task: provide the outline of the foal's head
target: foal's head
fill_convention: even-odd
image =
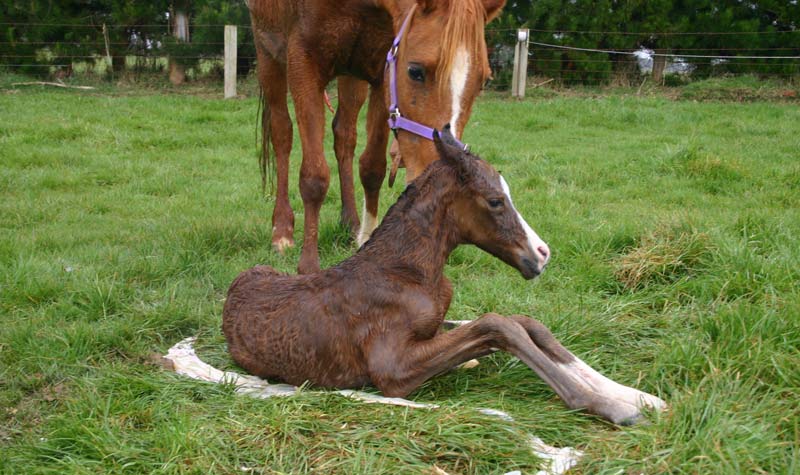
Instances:
[[[440,124],[451,123],[454,135],[459,137],[470,116],[473,103],[490,74],[484,31],[485,24],[498,15],[507,0],[416,0],[411,18],[398,49],[397,77],[398,109],[404,117],[430,127]],[[439,158],[431,141],[405,131],[398,131],[398,142],[403,157],[415,157],[406,161],[408,181],[421,174],[427,165]],[[396,16],[396,31],[407,14],[406,10]]]
[[[491,165],[478,157],[463,151],[455,145],[448,124],[441,134],[434,133],[434,143],[442,161],[456,170],[459,190],[456,194],[451,209],[460,235],[465,242],[472,244],[497,257],[518,270],[527,279],[532,279],[542,272],[550,257],[550,251],[546,243],[542,240],[513,206],[508,184]]]

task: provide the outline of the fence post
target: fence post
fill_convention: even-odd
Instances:
[[[237,58],[237,25],[225,25],[224,34],[224,98],[229,98],[236,97],[236,80]]]
[[[517,35],[517,40],[515,48],[514,63],[514,68],[512,78],[512,97],[524,98],[527,79],[528,45],[529,29],[519,29]]]

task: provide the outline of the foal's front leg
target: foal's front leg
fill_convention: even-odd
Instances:
[[[570,408],[586,410],[620,424],[633,423],[641,414],[641,409],[645,407],[660,409],[666,405],[661,399],[614,382],[602,376],[568,351],[558,342],[544,325],[530,318],[519,316],[506,318],[496,314],[487,314],[475,321],[425,341],[394,341],[390,335],[369,353],[369,370],[373,382],[386,396],[405,396],[428,379],[470,359],[486,355],[497,349],[508,351],[524,362],[549,384]]]

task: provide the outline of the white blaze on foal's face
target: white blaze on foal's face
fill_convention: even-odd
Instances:
[[[513,205],[513,201],[511,197],[510,189],[504,178],[500,176],[501,185],[509,204],[514,210],[521,226],[526,234],[529,246],[539,259],[540,267],[543,268],[550,258],[550,251],[547,245],[529,225]]]

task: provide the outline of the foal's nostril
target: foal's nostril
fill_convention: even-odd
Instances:
[[[546,262],[549,258],[549,253],[550,253],[549,249],[546,245],[542,245],[537,248],[537,250],[544,260]]]

